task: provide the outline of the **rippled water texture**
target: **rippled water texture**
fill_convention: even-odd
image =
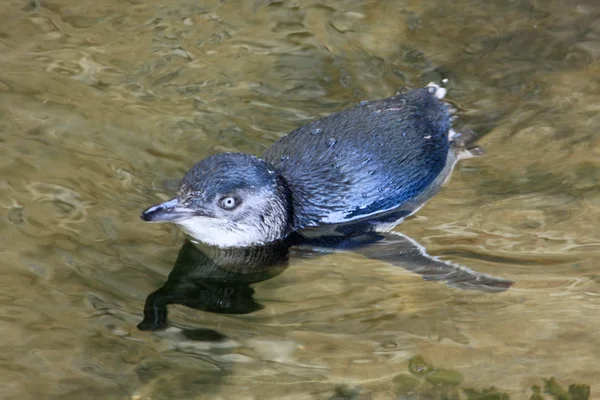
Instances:
[[[1,288],[0,397],[14,399],[155,399],[178,398],[265,399],[434,399],[483,391],[492,386],[512,399],[529,399],[532,385],[547,386],[591,385],[591,397],[600,396],[600,278],[598,262],[600,258],[600,4],[594,0],[458,0],[339,1],[41,0],[35,2],[4,0],[0,4],[0,214]],[[446,188],[415,216],[397,228],[426,247],[430,253],[481,272],[516,281],[508,291],[494,294],[456,289],[390,265],[349,253],[291,258],[289,269],[272,279],[254,285],[254,299],[265,308],[245,315],[220,315],[173,305],[168,330],[155,333],[137,331],[146,296],[165,282],[183,239],[173,226],[144,224],[139,218],[141,209],[173,195],[181,175],[197,160],[217,152],[232,150],[259,154],[281,135],[308,121],[368,99],[379,98],[448,77],[448,96],[460,109],[459,127],[478,131],[486,156],[461,162]]]

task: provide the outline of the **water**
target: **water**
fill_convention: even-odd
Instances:
[[[494,387],[512,399],[529,399],[532,386],[550,379],[565,390],[572,384],[590,385],[592,399],[600,393],[599,341],[600,173],[599,99],[600,87],[600,7],[595,0],[436,1],[253,1],[127,1],[7,0],[0,3],[0,189],[2,354],[0,394],[3,398],[119,399],[208,398],[237,399],[369,399],[462,397]],[[285,132],[332,111],[447,78],[449,98],[459,110],[458,127],[476,130],[487,155],[462,162],[443,191],[416,215],[397,228],[426,247],[429,253],[479,271],[516,282],[508,291],[493,294],[452,288],[382,262],[351,253],[293,257],[288,268],[276,277],[253,285],[255,301],[265,308],[245,315],[216,314],[175,306],[170,307],[170,328],[158,334],[138,331],[145,298],[165,282],[183,239],[172,226],[145,225],[139,218],[140,210],[172,195],[182,174],[198,159],[223,150],[259,154]]]

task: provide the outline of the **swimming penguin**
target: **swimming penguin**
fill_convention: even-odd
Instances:
[[[446,90],[433,83],[425,87],[377,101],[363,102],[352,108],[335,113],[294,130],[273,144],[261,157],[240,153],[223,153],[211,156],[195,164],[185,175],[175,198],[146,209],[140,217],[147,222],[170,222],[176,224],[195,241],[219,247],[249,247],[277,241],[308,228],[342,225],[346,234],[369,231],[389,231],[418,209],[439,190],[450,174],[456,162],[471,153],[454,143],[459,136],[451,127],[452,107],[442,100]]]

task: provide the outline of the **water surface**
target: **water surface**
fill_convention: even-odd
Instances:
[[[0,3],[0,188],[2,356],[0,393],[6,398],[116,399],[215,398],[230,399],[439,398],[495,388],[513,399],[528,399],[531,387],[553,377],[559,386],[590,385],[593,399],[600,391],[600,273],[600,134],[600,6],[595,0],[397,1],[130,1],[6,0]],[[146,296],[164,283],[183,239],[173,226],[144,224],[138,217],[142,208],[172,196],[183,173],[197,160],[223,150],[259,154],[281,135],[304,123],[365,100],[379,98],[447,77],[450,98],[461,110],[457,126],[479,132],[486,156],[462,162],[445,188],[414,217],[397,227],[440,258],[516,282],[507,292],[493,294],[462,290],[423,280],[411,272],[350,253],[295,258],[281,275],[253,285],[254,297],[265,308],[245,315],[223,315],[171,306],[170,329],[155,334],[137,330]]]

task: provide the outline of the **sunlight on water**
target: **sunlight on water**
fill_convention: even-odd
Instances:
[[[209,398],[236,399],[434,399],[449,398],[530,399],[588,399],[600,393],[600,317],[600,185],[600,63],[600,6],[595,0],[401,1],[124,1],[10,0],[0,3],[0,152],[1,308],[2,398],[120,399]],[[241,151],[259,155],[280,136],[304,123],[363,101],[448,78],[448,97],[459,110],[458,127],[476,130],[486,155],[462,162],[445,188],[416,215],[397,228],[436,256],[479,272],[515,282],[509,290],[497,293],[458,289],[364,254],[292,252],[287,269],[243,285],[244,314],[218,314],[171,304],[166,331],[140,332],[146,297],[165,283],[183,241],[173,226],[143,224],[138,215],[147,206],[172,197],[184,172],[197,160],[221,151]]]

